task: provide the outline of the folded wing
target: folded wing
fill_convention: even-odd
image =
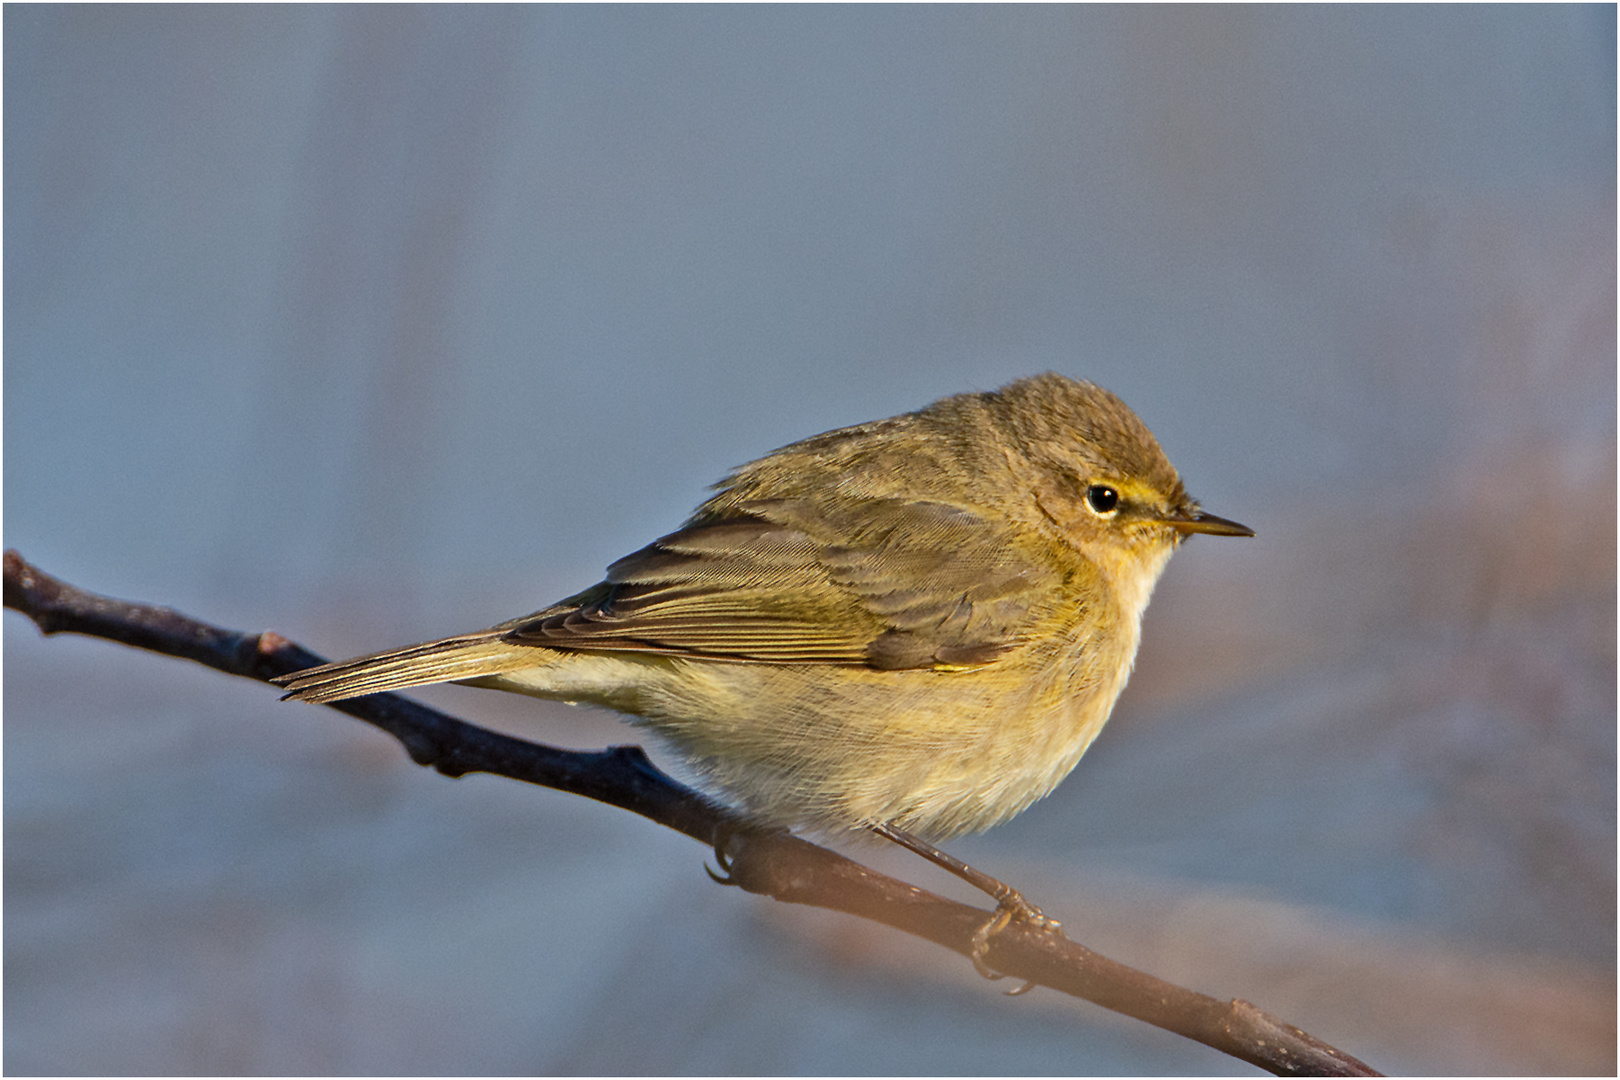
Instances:
[[[611,565],[603,585],[558,607],[507,625],[510,640],[562,649],[662,652],[745,662],[853,664],[889,669],[983,664],[1015,646],[1033,617],[1053,599],[1057,573],[1021,548],[1012,530],[961,508],[928,502],[866,499],[841,516],[793,499],[747,503],[745,515],[692,523]]]
[[[611,565],[604,582],[551,608],[480,632],[324,665],[277,679],[293,698],[318,703],[439,682],[474,679],[535,666],[535,647],[578,652],[647,652],[743,663],[854,665],[886,670],[970,667],[990,663],[1023,640],[1032,625],[1054,607],[1060,585],[1057,572],[1008,527],[961,508],[930,502],[867,499],[840,513],[798,499],[750,502],[722,519],[700,519]]]

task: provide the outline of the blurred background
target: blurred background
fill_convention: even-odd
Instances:
[[[728,468],[794,439],[1050,368],[1107,385],[1142,414],[1205,506],[1257,528],[1254,541],[1194,541],[1173,561],[1148,614],[1139,666],[1107,732],[1052,799],[952,852],[1020,886],[1084,944],[1200,991],[1251,1000],[1391,1073],[1613,1073],[1616,1067],[1616,28],[1614,7],[831,7],[6,7],[4,13],[4,544],[72,583],[247,630],[274,629],[334,658],[482,627],[594,583],[607,563],[674,527]],[[270,688],[87,638],[44,640],[14,612],[4,617],[4,1070],[10,1073],[1250,1073],[1240,1062],[1048,991],[1009,1001],[956,957],[880,929],[714,887],[697,844],[612,808],[483,776],[452,782],[412,766],[390,740],[329,710],[281,703]],[[635,739],[613,716],[449,686],[419,695],[477,723],[584,748]],[[926,887],[973,899],[902,852],[853,852]]]

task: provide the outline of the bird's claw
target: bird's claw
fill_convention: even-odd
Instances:
[[[733,886],[738,884],[732,872],[732,858],[725,850],[735,830],[723,823],[716,827],[714,838],[714,855],[719,868],[718,873],[705,862],[704,870],[713,881],[720,885]]]
[[[1004,973],[996,971],[988,965],[985,955],[991,939],[1015,922],[1026,925],[1042,932],[1050,933],[1058,930],[1061,923],[1046,916],[1037,908],[1015,894],[1001,900],[994,915],[973,934],[970,958],[976,971],[983,977],[992,981],[1004,978]],[[1018,996],[1028,993],[1036,984],[1032,981],[1026,981],[1020,986],[1006,992],[1006,996]]]

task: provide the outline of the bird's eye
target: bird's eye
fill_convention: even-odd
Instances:
[[[1120,497],[1116,489],[1104,484],[1093,484],[1086,490],[1085,499],[1088,506],[1093,512],[1100,516],[1110,516],[1117,508]]]

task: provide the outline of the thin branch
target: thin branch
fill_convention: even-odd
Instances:
[[[329,706],[386,731],[400,742],[414,761],[453,778],[479,771],[581,795],[629,810],[722,850],[729,883],[778,900],[842,911],[885,924],[969,956],[974,934],[991,913],[920,890],[785,832],[760,830],[738,814],[677,783],[655,768],[639,747],[621,746],[594,752],[568,751],[496,734],[392,694],[378,694]],[[1188,1037],[1278,1075],[1380,1076],[1364,1063],[1242,1000],[1224,1001],[1188,990],[1100,956],[1061,935],[1014,923],[991,940],[986,960],[998,971],[1084,999]],[[121,601],[89,593],[45,574],[12,550],[4,554],[4,605],[24,613],[47,635],[66,632],[88,635],[198,662],[231,674],[263,681],[324,661],[274,632],[251,635],[210,626],[169,609]]]

